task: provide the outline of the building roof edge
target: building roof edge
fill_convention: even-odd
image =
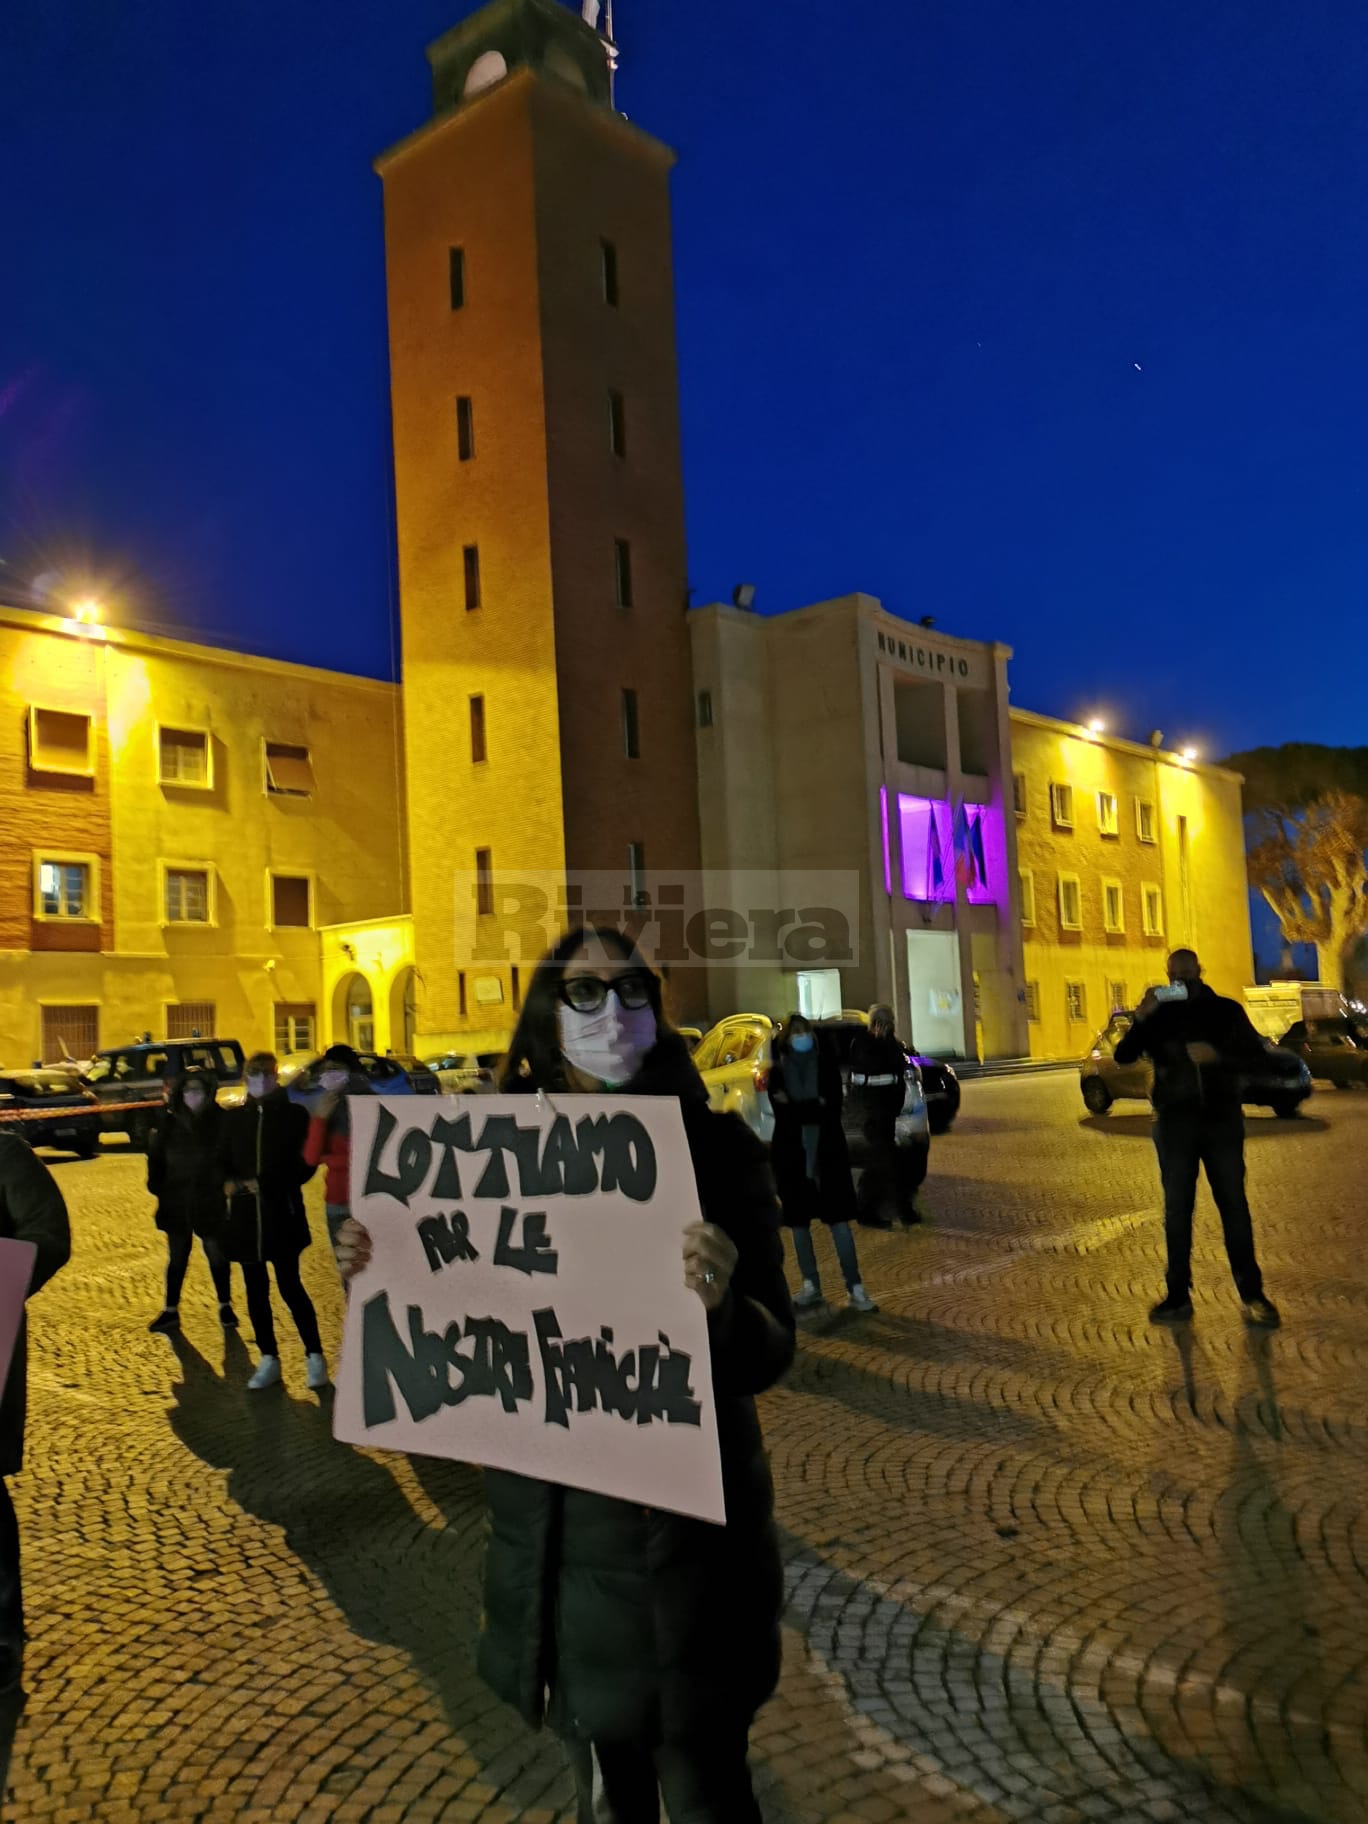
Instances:
[[[1153,759],[1186,772],[1199,773],[1243,784],[1244,776],[1225,767],[1198,759],[1189,760],[1179,753],[1102,732],[1096,733],[1086,726],[1023,708],[1012,704],[1008,710],[1011,719],[1078,738],[1095,746],[1109,748],[1135,756]]]
[[[398,694],[402,687],[395,682],[362,674],[355,674],[178,639],[174,637],[103,624],[97,626],[75,623],[64,616],[0,603],[0,625],[54,637],[160,656],[187,658],[231,668],[289,674],[359,689]]]

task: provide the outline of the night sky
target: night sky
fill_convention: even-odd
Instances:
[[[1274,4],[987,0],[618,0],[621,107],[681,151],[673,192],[692,584],[700,603],[752,581],[767,612],[862,588],[900,614],[1013,645],[1016,702],[1219,751],[1290,738],[1363,741],[1359,659],[1368,558],[1368,217],[1368,9],[1358,0]],[[128,614],[171,631],[344,669],[389,672],[393,567],[380,190],[370,160],[429,116],[425,44],[475,7],[458,0],[244,0],[208,7],[177,0],[6,0],[1,12],[0,556],[21,583],[48,572],[117,588]]]

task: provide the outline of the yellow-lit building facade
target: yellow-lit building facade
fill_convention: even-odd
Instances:
[[[306,1051],[337,1035],[399,1050],[412,1034],[416,989],[405,901],[403,754],[399,692],[392,685],[18,609],[0,609],[0,1061],[12,1065],[87,1056],[99,1046],[214,1032],[288,1053]]]
[[[1239,776],[1156,746],[1145,746],[1015,708],[1010,715],[1012,806],[1018,869],[1017,897],[1031,1056],[1078,1057],[1116,1009],[1133,1008],[1147,987],[1165,980],[1165,956],[1179,945],[1197,950],[1213,987],[1236,997],[1254,978]]]

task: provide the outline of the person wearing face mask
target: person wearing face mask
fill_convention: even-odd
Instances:
[[[171,1081],[164,1115],[150,1131],[147,1146],[147,1188],[157,1200],[156,1225],[167,1237],[168,1251],[164,1308],[148,1327],[152,1332],[171,1333],[180,1328],[179,1303],[196,1235],[200,1238],[218,1301],[220,1321],[224,1328],[237,1328],[238,1320],[232,1305],[230,1267],[224,1248],[224,1205],[217,1159],[223,1113],[216,1101],[217,1080],[206,1071],[193,1071]]]
[[[773,1492],[754,1400],[786,1371],[794,1354],[794,1317],[784,1277],[773,1182],[762,1146],[736,1116],[714,1113],[683,1041],[662,1018],[660,981],[627,938],[609,927],[571,930],[533,974],[505,1066],[505,1092],[648,1094],[679,1099],[703,1219],[683,1234],[681,1271],[707,1310],[727,1517],[723,1527],[490,1468],[483,1473],[489,1528],[479,1668],[488,1685],[535,1727],[548,1722],[567,1742],[585,1824],[656,1824],[661,1805],[682,1824],[759,1824],[747,1761],[749,1725],[778,1682],[783,1580],[773,1517]],[[338,1234],[339,1261],[347,1278],[362,1270],[371,1256],[368,1232],[353,1219]],[[573,1231],[561,1231],[559,1248],[573,1248]]]
[[[909,1196],[896,1142],[896,1120],[905,1100],[907,1061],[904,1047],[895,1033],[892,1009],[881,1004],[871,1007],[867,1029],[855,1034],[849,1053],[850,1096],[864,1141],[865,1160],[858,1191],[859,1220],[868,1226],[880,1228],[906,1227],[920,1219]]]
[[[241,1107],[225,1111],[218,1155],[219,1172],[228,1210],[226,1249],[229,1258],[242,1263],[247,1303],[261,1359],[247,1386],[255,1391],[279,1384],[281,1372],[270,1292],[270,1269],[274,1267],[276,1286],[291,1314],[306,1354],[306,1384],[315,1391],[329,1385],[315,1309],[300,1278],[299,1261],[311,1238],[301,1188],[315,1171],[302,1157],[309,1117],[278,1085],[276,1059],[271,1053],[255,1053],[246,1064],[247,1099]]]
[[[828,1223],[852,1310],[867,1313],[878,1311],[863,1285],[851,1224],[856,1214],[856,1199],[841,1114],[843,1097],[839,1065],[832,1050],[819,1044],[816,1032],[804,1015],[795,1013],[785,1022],[783,1038],[776,1043],[767,1088],[774,1114],[771,1158],[786,1226],[790,1228],[803,1286],[794,1298],[795,1310],[815,1309],[825,1304],[812,1235],[814,1219]]]
[[[325,1214],[330,1242],[335,1243],[338,1230],[350,1214],[350,1121],[347,1097],[374,1093],[363,1070],[359,1054],[348,1044],[332,1044],[323,1056],[319,1082],[322,1093],[312,1111],[304,1147],[305,1162],[312,1167],[323,1166],[325,1174]]]

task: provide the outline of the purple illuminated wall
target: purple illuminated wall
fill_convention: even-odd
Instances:
[[[946,903],[955,900],[957,870],[964,885],[965,897],[970,904],[989,904],[995,899],[988,856],[1001,853],[1001,845],[993,840],[997,828],[989,807],[965,803],[957,815],[949,802],[899,794],[896,798],[903,897],[914,902]],[[888,793],[881,789],[886,885],[891,892],[891,861],[889,852]]]

